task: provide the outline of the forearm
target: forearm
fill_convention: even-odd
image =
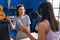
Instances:
[[[27,28],[29,31],[30,33],[30,28],[29,24]]]
[[[26,27],[21,23],[20,22],[20,27],[21,31],[25,33],[31,40],[36,40],[30,33],[30,31],[26,28],[28,27]]]
[[[26,33],[31,40],[37,40],[30,34],[32,33],[27,32],[29,33]]]
[[[10,20],[9,24],[12,30],[13,29],[15,28],[12,22]]]

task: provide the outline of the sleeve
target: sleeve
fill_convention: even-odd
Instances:
[[[30,25],[31,23],[29,16],[27,16],[27,24]]]

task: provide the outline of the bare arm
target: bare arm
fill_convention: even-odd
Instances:
[[[27,25],[27,28],[30,32],[30,25]]]
[[[11,29],[15,29],[15,25],[13,25],[13,23],[11,21],[9,22]]]
[[[26,28],[28,27],[26,27],[21,23],[19,23],[20,28],[22,32],[27,33],[25,34],[29,36],[28,37],[32,40],[36,40],[31,34],[29,30]]]
[[[44,23],[39,23],[38,26],[38,40],[45,40],[45,31],[46,31]],[[27,34],[30,39],[32,40],[36,40],[30,33],[27,28],[28,27],[23,27],[25,26],[21,23],[19,23],[21,31]]]
[[[38,24],[38,40],[45,40],[45,26],[43,22],[42,22]]]
[[[27,18],[27,24],[28,22],[27,27],[30,32],[30,26],[31,22],[29,16]]]
[[[7,16],[6,19],[9,23],[10,26],[13,30],[15,27],[16,26],[12,24],[14,23],[12,23],[10,18]]]

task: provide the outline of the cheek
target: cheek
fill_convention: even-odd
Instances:
[[[25,14],[25,9],[24,12]]]
[[[24,15],[25,11],[25,10],[23,10],[22,12]]]
[[[18,14],[19,13],[22,11],[18,10]]]

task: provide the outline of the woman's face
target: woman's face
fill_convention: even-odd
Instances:
[[[20,16],[24,15],[25,13],[25,8],[23,7],[19,7],[18,11]]]

